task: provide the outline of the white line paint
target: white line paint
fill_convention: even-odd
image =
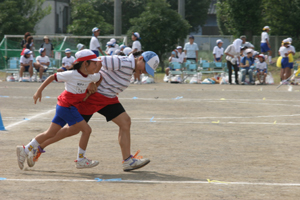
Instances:
[[[54,109],[50,109],[52,110],[49,110],[45,112],[37,114],[33,116],[26,118],[29,119],[27,120],[24,120],[24,119],[15,123],[11,124],[10,124],[4,128],[8,129],[20,124],[28,121],[29,120],[31,120],[35,118],[37,118],[43,115],[48,114],[56,110]]]
[[[118,183],[142,183],[163,184],[206,184],[225,185],[250,185],[271,186],[300,186],[300,183],[276,183],[256,182],[232,182],[214,181],[210,182],[206,181],[168,181],[148,180],[122,180],[120,181],[103,181],[99,182],[99,184],[103,182],[108,183],[113,183],[111,182]],[[75,179],[7,179],[5,180],[0,180],[1,181],[26,182],[97,182],[97,180],[93,180]]]

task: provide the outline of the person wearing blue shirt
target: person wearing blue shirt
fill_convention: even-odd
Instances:
[[[198,60],[198,51],[199,49],[197,44],[195,43],[194,42],[194,36],[190,35],[192,36],[189,36],[189,42],[185,44],[184,49],[185,54],[186,56],[186,60],[194,60],[196,63]]]
[[[246,49],[245,52],[248,55],[244,57],[243,57],[240,64],[242,77],[241,84],[244,85],[245,83],[245,79],[247,74],[249,75],[250,83],[250,84],[254,85],[253,76],[253,72],[251,68],[250,68],[254,63],[254,61],[252,53],[252,49]]]

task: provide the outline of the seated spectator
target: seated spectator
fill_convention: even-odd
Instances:
[[[246,41],[246,39],[247,39],[245,35],[243,35],[239,38],[243,41],[242,42],[241,46],[244,47],[254,49],[254,45],[253,45],[249,42]]]
[[[115,38],[111,38],[110,41],[111,42],[113,43],[115,49],[119,49],[120,48],[118,44],[117,43],[116,39]]]
[[[224,50],[222,46],[223,45],[223,41],[219,39],[219,40],[216,41],[217,44],[218,45],[214,47],[213,51],[214,61],[217,62],[222,62],[222,58],[224,53]]]
[[[242,77],[241,84],[244,85],[245,83],[245,79],[247,74],[249,75],[250,83],[250,84],[254,85],[253,76],[253,72],[251,68],[250,68],[254,63],[254,61],[252,51],[251,49],[245,49],[247,56],[243,57],[243,59],[241,61],[240,65]]]
[[[26,48],[27,38],[32,35],[28,32],[26,32],[24,36],[24,39],[22,40],[20,46],[21,44],[21,48]]]
[[[30,81],[34,81],[32,80],[33,72],[33,60],[32,51],[28,50],[30,49],[25,49],[24,53],[25,54],[21,56],[20,61],[20,69],[19,73],[20,79],[19,77],[19,82],[22,82],[23,80],[23,72],[29,72],[30,76]]]
[[[123,51],[123,53],[126,55],[124,56],[129,56],[132,51],[133,50],[129,47],[126,47]]]
[[[126,45],[122,44],[120,47],[120,51],[123,51],[126,47]]]
[[[259,52],[255,51],[253,53],[254,62],[257,63],[259,62],[259,57],[258,59],[259,55]]]
[[[50,60],[48,56],[46,56],[46,49],[44,48],[40,48],[39,51],[40,57],[39,55],[36,59],[36,63],[34,63],[34,66],[37,71],[38,73],[39,71],[39,75],[40,79],[39,82],[43,82],[43,77],[42,79],[43,73],[44,72],[46,72],[48,68],[48,67],[50,64]]]
[[[71,51],[69,48],[65,49],[65,55],[67,56],[63,57],[62,62],[62,67],[57,70],[57,72],[61,72],[69,70],[73,68],[73,64],[75,60],[76,59],[72,56],[71,55]]]
[[[110,56],[114,55],[114,53],[116,49],[114,46],[115,45],[111,42],[107,42],[107,50],[104,52],[108,55],[112,55]]]
[[[181,46],[179,46],[174,50],[173,50],[170,57],[169,58],[169,62],[177,62],[182,64],[182,63],[186,62],[185,53],[184,51],[183,53],[183,50]],[[168,75],[169,77],[169,72],[171,69],[171,67],[167,67],[165,71],[165,78],[164,78],[165,80]]]
[[[84,45],[80,43],[76,45],[78,46],[77,47],[78,51],[83,50],[84,49]]]
[[[265,58],[263,54],[259,54],[258,57],[259,61],[260,62],[256,63],[257,75],[257,77],[260,83],[260,84],[264,84],[266,83],[267,69],[267,65],[265,61]],[[262,74],[264,77],[263,82],[261,82],[261,78],[260,77]]]
[[[50,43],[50,38],[49,40],[48,36],[44,36],[44,40],[43,38],[44,43],[39,47],[41,48],[45,48],[46,50],[46,56],[50,57],[48,58],[53,58],[54,56],[53,51],[54,49],[52,43]]]

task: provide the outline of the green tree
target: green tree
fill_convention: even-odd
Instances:
[[[72,0],[71,3],[72,13],[71,11],[72,22],[68,27],[68,32],[73,34],[76,35],[91,35],[92,31],[91,33],[93,27],[99,27],[101,31],[101,35],[103,35],[111,33],[112,29],[113,28],[111,24],[107,23],[104,19],[99,13],[93,6],[95,1],[91,0]]]
[[[0,15],[0,39],[6,34],[15,34],[13,35],[19,34],[23,35],[25,32],[29,32],[34,33],[34,28],[37,23],[43,18],[51,12],[51,6],[45,7],[47,8],[42,9],[42,5],[46,0],[6,0],[0,2],[0,6],[1,10]]]
[[[185,18],[189,23],[191,25],[190,30],[190,32],[198,32],[200,27],[204,25],[206,21],[209,7],[211,2],[211,0],[185,0]],[[167,0],[173,10],[178,11],[178,0]]]
[[[263,11],[262,0],[222,0],[217,3],[217,16],[218,24],[220,29],[223,34],[231,34],[236,36],[247,35],[251,39],[253,34],[260,34],[262,27],[262,22],[263,18],[262,17]]]
[[[149,51],[153,51],[157,53],[161,61],[163,61],[165,53],[172,51],[175,47],[179,39],[184,39],[188,33],[190,26],[187,21],[182,19],[180,15],[174,10],[170,9],[170,5],[163,0],[149,0],[146,6],[145,10],[139,17],[131,19],[130,22],[133,26],[127,32],[130,39],[132,32],[139,32],[141,36],[141,43],[143,47],[143,50]],[[163,71],[164,69],[164,64],[165,63],[161,62]]]

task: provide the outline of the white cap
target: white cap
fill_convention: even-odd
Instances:
[[[25,49],[23,53],[25,54],[23,55],[31,54],[33,52],[28,49]]]
[[[285,39],[284,38],[283,43],[290,43],[290,40],[289,39]]]
[[[252,53],[253,50],[250,48],[246,49],[245,52],[246,54],[251,53]]]
[[[128,54],[133,50],[129,47],[126,47],[123,51],[126,56],[128,56]]]
[[[292,38],[287,38],[287,41],[288,39],[291,44],[292,42]]]
[[[139,40],[140,38],[140,34],[138,32],[134,32],[133,35],[137,37]]]
[[[154,73],[160,62],[158,55],[154,52],[150,51],[145,51],[147,52],[142,53],[142,55],[146,63],[145,66],[146,72],[152,76],[153,77],[154,77]]]
[[[116,43],[116,39],[114,38],[113,38],[109,40],[111,41],[109,42]]]
[[[114,55],[118,55],[120,52],[119,48],[118,50],[117,48],[114,53],[116,54]]]
[[[92,32],[95,32],[99,30],[99,28],[95,27],[92,29]]]
[[[113,42],[107,42],[107,44],[105,45],[109,46],[113,46]]]
[[[45,48],[40,48],[39,50],[39,54],[40,54],[46,50]]]
[[[255,56],[259,54],[259,52],[258,51],[254,51],[253,54],[253,56]]]
[[[125,48],[127,46],[123,44],[120,46],[120,49]]]
[[[177,49],[182,49],[182,46],[177,46],[176,50]]]
[[[80,43],[77,45],[78,52],[79,51],[83,48],[81,47],[84,47],[84,45]]]
[[[219,38],[216,42],[216,44],[222,43],[224,42],[220,39]]]
[[[71,49],[70,48],[66,48],[65,51],[65,53],[71,53]]]
[[[269,26],[264,26],[263,30],[269,29],[270,30],[271,30]]]
[[[78,51],[75,55],[76,59],[74,63],[80,62],[81,61],[85,61],[89,60],[94,61],[100,61],[97,57],[95,53],[92,51],[88,49],[83,49],[85,50]]]

